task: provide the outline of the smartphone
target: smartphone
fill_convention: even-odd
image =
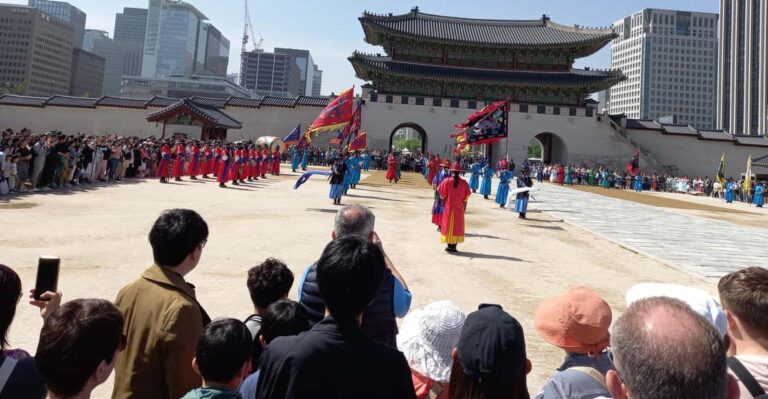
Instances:
[[[36,279],[34,299],[39,301],[41,295],[48,291],[52,292],[56,292],[57,290],[60,266],[60,258],[53,256],[41,256],[39,260]]]

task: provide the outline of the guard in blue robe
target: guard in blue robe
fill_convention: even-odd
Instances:
[[[353,157],[348,156],[343,161],[346,167],[346,171],[345,176],[343,182],[343,195],[347,195],[348,190],[351,186],[354,172],[354,162]]]
[[[734,182],[733,182],[732,178],[729,178],[725,185],[724,192],[725,190],[725,199],[727,203],[733,203],[735,196],[736,183]]]
[[[480,194],[487,200],[491,193],[492,179],[495,172],[493,167],[489,163],[483,166],[481,172],[482,178],[482,182],[480,188]]]
[[[634,176],[634,183],[633,187],[636,192],[642,192],[642,188],[643,182],[642,176],[638,175]]]
[[[438,171],[436,175],[433,179],[432,184],[434,191],[434,198],[432,210],[432,223],[438,226],[438,230],[440,230],[440,225],[444,209],[444,205],[437,190],[439,186],[445,178],[451,178],[450,166],[450,162],[446,161],[447,165],[444,165],[443,168]]]
[[[352,161],[352,165],[353,167],[352,171],[351,188],[356,188],[356,186],[359,182],[361,178],[361,174],[363,165],[363,157],[356,154],[351,157]]]
[[[299,165],[300,158],[299,155],[298,150],[296,146],[294,146],[292,150],[292,159],[291,163],[292,171],[295,172]]]
[[[519,219],[526,219],[527,208],[530,194],[527,190],[526,192],[521,192],[516,194],[515,205],[515,210],[519,215]],[[531,179],[527,170],[523,170],[517,180],[517,188],[532,187],[534,182]]]
[[[302,153],[301,163],[301,167],[303,171],[306,171],[307,169],[308,159],[308,155],[309,151],[307,146]]]
[[[761,208],[763,207],[764,203],[764,197],[765,189],[764,185],[760,184],[756,184],[755,186],[753,198],[753,203],[756,207]]]
[[[330,187],[329,198],[333,200],[334,205],[340,205],[343,192],[343,185],[347,171],[346,165],[341,158],[337,158],[331,168],[332,173],[329,179]]]
[[[474,194],[476,193],[479,187],[480,171],[481,173],[482,165],[480,162],[475,162],[471,164],[470,169],[471,175],[469,183],[470,188]]]
[[[505,208],[507,202],[509,191],[509,187],[510,181],[513,176],[513,172],[503,170],[499,172],[499,183],[497,189],[495,201],[501,208]]]

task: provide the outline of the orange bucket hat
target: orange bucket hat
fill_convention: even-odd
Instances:
[[[609,346],[610,333],[609,328],[612,321],[612,312],[610,307],[593,289],[586,287],[573,287],[561,295],[549,298],[543,301],[536,310],[534,317],[535,328],[540,336],[546,341],[567,351],[594,356],[598,355]]]

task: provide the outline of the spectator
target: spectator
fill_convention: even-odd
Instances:
[[[250,370],[251,363],[249,353],[251,342],[250,332],[241,321],[229,318],[216,320],[206,326],[196,345],[196,355],[193,361],[193,368],[202,378],[202,387],[191,390],[181,399],[230,399],[241,398],[236,390]]]
[[[349,236],[355,236],[367,239],[376,246],[384,256],[386,267],[381,285],[377,291],[373,301],[365,311],[362,321],[362,331],[376,341],[380,342],[395,348],[397,332],[396,317],[405,317],[410,307],[412,296],[404,280],[384,251],[381,241],[374,229],[375,217],[369,209],[361,205],[351,205],[342,208],[336,215],[334,230],[331,235],[333,239]],[[307,307],[312,325],[321,321],[325,315],[326,302],[319,290],[317,272],[317,262],[307,268],[301,280],[298,297],[300,303]]]
[[[365,309],[373,300],[381,284],[386,268],[384,256],[379,247],[365,239],[352,235],[337,239],[328,244],[317,264],[316,272],[320,293],[324,299],[330,315],[307,332],[294,337],[280,337],[271,342],[262,355],[257,398],[364,398],[416,398],[408,365],[402,353],[366,337],[359,325]]]
[[[126,318],[126,332],[129,346],[117,358],[113,399],[134,398],[178,398],[199,385],[199,378],[191,366],[197,340],[210,319],[196,298],[193,286],[183,279],[197,266],[208,238],[208,225],[194,210],[173,209],[162,212],[149,233],[149,241],[152,247],[155,264],[147,269],[139,278],[122,289],[118,294],[116,303]]]
[[[634,302],[615,323],[611,337],[611,345],[614,355],[615,370],[607,372],[607,382],[614,399],[699,399],[703,398],[720,399],[738,397],[737,383],[727,375],[726,352],[724,344],[712,324],[680,300],[667,297],[654,297]]]
[[[740,398],[747,399],[764,395],[768,389],[768,270],[758,267],[751,267],[726,275],[719,281],[718,288],[720,299],[724,307],[727,320],[727,328],[730,345],[728,349],[730,374],[738,380],[741,393]]]
[[[262,320],[260,333],[258,341],[263,349],[274,339],[278,337],[297,335],[310,329],[309,320],[306,310],[302,304],[288,300],[279,300],[270,305],[265,311]],[[249,376],[240,387],[239,391],[243,398],[248,399],[256,398],[257,384],[260,373],[258,369],[254,369],[254,373]]]
[[[429,397],[443,399],[448,397],[447,383],[449,382],[453,360],[451,356],[452,350],[456,347],[465,319],[465,315],[456,305],[449,301],[438,301],[409,313],[402,322],[402,329],[397,337],[398,347],[404,354],[411,369],[411,376],[417,397],[421,399]]]
[[[34,359],[25,351],[20,349],[12,350],[8,349],[8,332],[15,316],[16,307],[21,296],[21,282],[17,273],[7,266],[0,264],[0,376],[7,375],[0,383],[0,399],[29,398],[45,398],[46,390],[43,381],[36,368]],[[42,295],[42,301],[33,301],[29,302],[41,308],[41,316],[46,317],[59,306],[61,294],[48,292]]]
[[[258,370],[258,360],[263,350],[259,337],[262,316],[270,304],[287,297],[294,280],[293,274],[282,261],[272,258],[268,258],[261,264],[250,269],[247,278],[247,286],[254,308],[255,313],[248,317],[245,322],[252,336],[252,370]]]
[[[476,398],[481,399],[529,399],[526,378],[527,374],[531,371],[531,364],[526,355],[524,332],[518,321],[507,313],[498,305],[481,305],[478,310],[467,316],[457,346],[452,353],[454,361],[451,373],[449,387],[449,398],[454,399]]]
[[[124,321],[123,316],[115,306],[108,301],[100,299],[79,299],[65,303],[45,320],[41,333],[35,358],[39,370],[49,391],[49,398],[53,399],[74,398],[90,398],[91,391],[108,379],[114,368],[117,353],[125,348],[125,337],[122,333]]]
[[[606,350],[610,338],[609,329],[612,319],[611,308],[595,291],[587,287],[573,287],[561,295],[549,298],[542,302],[536,310],[534,318],[535,327],[540,337],[549,343],[565,351],[565,360],[554,375],[547,381],[536,399],[562,398],[578,398],[589,399],[609,395],[605,383],[605,374],[614,367]]]

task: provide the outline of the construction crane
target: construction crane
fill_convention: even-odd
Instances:
[[[248,0],[244,0],[244,32],[242,42],[242,51],[243,53],[247,52],[247,46],[250,38],[253,42],[253,51],[262,51],[262,45],[264,40],[261,34],[258,32],[259,40],[257,43],[256,41],[256,37],[254,33],[253,27],[249,11]]]

